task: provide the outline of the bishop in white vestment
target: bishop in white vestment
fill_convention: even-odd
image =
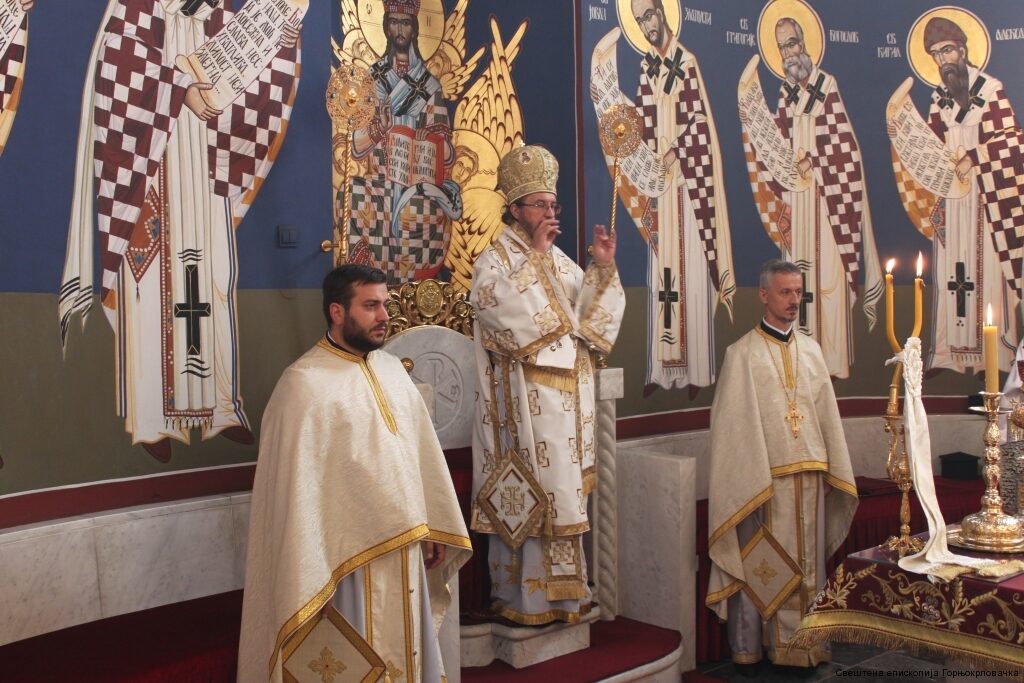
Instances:
[[[585,272],[553,244],[558,228],[556,192],[558,165],[551,153],[539,146],[524,146],[509,153],[499,164],[498,185],[509,203],[504,218],[507,226],[475,262],[470,299],[477,312],[474,338],[479,378],[473,444],[474,470],[471,527],[490,536],[489,561],[495,612],[516,622],[532,625],[558,620],[574,622],[589,610],[591,596],[581,538],[588,529],[587,498],[596,485],[593,352],[609,353],[619,331],[626,300],[614,262],[615,242],[599,225],[595,230],[594,260]]]

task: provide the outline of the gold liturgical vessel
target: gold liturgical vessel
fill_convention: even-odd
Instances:
[[[366,126],[373,118],[377,105],[377,100],[374,82],[368,70],[353,63],[342,63],[331,75],[326,92],[326,107],[335,127],[345,138],[340,166],[342,170],[342,210],[333,227],[333,241],[324,240],[320,247],[325,253],[335,251],[334,264],[339,265],[347,260],[347,244],[343,227],[347,229],[351,212],[349,194],[349,158],[352,134],[355,129]]]
[[[1000,409],[1001,392],[982,391],[984,407],[971,409],[985,413],[987,422],[983,437],[985,445],[983,475],[986,485],[986,490],[981,500],[982,508],[979,512],[968,515],[963,519],[959,530],[951,529],[949,540],[951,544],[973,550],[1002,553],[1021,552],[1024,548],[1024,529],[1019,518],[1003,512],[1003,502],[999,490],[1001,448],[1000,450],[1000,430],[997,422],[999,414],[1010,412]]]

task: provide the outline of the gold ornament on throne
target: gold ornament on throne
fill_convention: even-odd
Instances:
[[[390,317],[386,335],[387,339],[410,328],[426,325],[442,326],[472,338],[474,313],[465,293],[457,290],[453,284],[432,279],[426,279],[415,282],[406,283],[389,291],[389,297],[385,304],[386,309]]]
[[[495,189],[499,159],[523,140],[522,114],[511,76],[511,68],[529,22],[523,21],[507,42],[503,41],[497,21],[491,17],[490,63],[469,83],[485,52],[483,46],[467,57],[465,21],[469,0],[460,0],[446,17],[441,0],[422,0],[418,14],[419,31],[417,46],[429,72],[439,81],[444,101],[457,103],[451,127],[451,142],[455,155],[449,176],[461,189],[463,208],[462,217],[451,221],[449,243],[443,260],[457,291],[469,291],[474,260],[490,243],[501,227],[504,197]],[[334,56],[342,64],[350,62],[368,68],[385,54],[387,42],[383,27],[384,5],[380,0],[340,0],[342,44],[332,41]],[[370,174],[371,156],[357,162],[339,146],[351,148],[351,138],[339,137],[336,125],[332,143],[335,160],[347,157],[348,175],[335,169],[332,196],[336,197],[354,175]],[[338,220],[338,241],[348,244],[349,221]]]

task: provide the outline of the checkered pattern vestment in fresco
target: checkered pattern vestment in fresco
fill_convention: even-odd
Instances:
[[[977,167],[977,177],[991,232],[991,237],[1004,277],[1020,298],[1022,294],[1022,262],[1024,258],[1024,171],[1024,139],[1019,128],[1012,107],[1001,86],[992,98],[984,102],[979,134],[979,147],[984,147],[986,154],[980,156],[977,149],[968,151]],[[945,127],[933,102],[928,122],[939,137],[944,139]]]
[[[676,151],[681,171],[686,181],[687,192],[699,229],[699,234],[705,253],[714,287],[720,290],[721,282],[717,253],[717,237],[713,155],[711,131],[707,121],[710,116],[703,103],[695,61],[686,63],[681,76],[669,76],[662,73],[653,80],[648,71],[641,72],[636,104],[643,119],[642,131],[645,142],[656,150],[655,132],[658,114],[653,88],[663,88],[669,79],[675,95],[675,121],[679,134],[672,148]]]
[[[860,151],[839,92],[833,85],[825,95],[823,106],[814,121],[816,148],[807,151],[813,167],[820,175],[819,189],[826,204],[831,230],[836,243],[850,289],[856,293],[860,264],[864,197],[863,166]],[[783,221],[781,227],[779,219],[787,208],[783,199],[784,188],[774,181],[764,165],[756,159],[756,153],[744,132],[744,147],[749,178],[762,221],[771,238],[779,245],[789,247],[788,221]],[[792,123],[791,108],[787,105],[786,90],[782,89],[777,107],[776,124],[785,140],[792,142]],[[803,101],[797,104],[802,109]]]
[[[27,38],[27,25],[28,19],[26,15],[19,30],[5,52],[0,57],[0,113],[6,112],[13,103],[13,96],[21,79],[25,61]]]
[[[94,153],[103,296],[113,287],[129,239],[178,118],[185,113],[184,98],[190,79],[172,66],[175,55],[162,54],[164,25],[162,5],[154,0],[119,0],[106,26],[95,82]],[[236,227],[254,198],[244,194],[258,185],[273,163],[270,153],[277,135],[283,134],[290,109],[288,102],[299,72],[299,53],[297,48],[282,49],[257,80],[218,116],[207,122],[207,139],[209,151],[209,176],[213,193],[232,200],[232,217]],[[214,36],[232,15],[220,7],[203,23],[206,37]]]

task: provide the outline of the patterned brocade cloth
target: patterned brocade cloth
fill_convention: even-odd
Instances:
[[[914,653],[949,658],[948,664],[998,671],[1000,675],[1024,681],[1024,573],[1002,578],[987,578],[968,573],[947,583],[929,581],[927,577],[900,569],[896,552],[876,547],[849,555],[830,577],[798,628],[792,643],[804,647],[828,640],[859,643],[890,648],[905,648]],[[999,557],[1008,560],[1020,559],[1021,555]]]

